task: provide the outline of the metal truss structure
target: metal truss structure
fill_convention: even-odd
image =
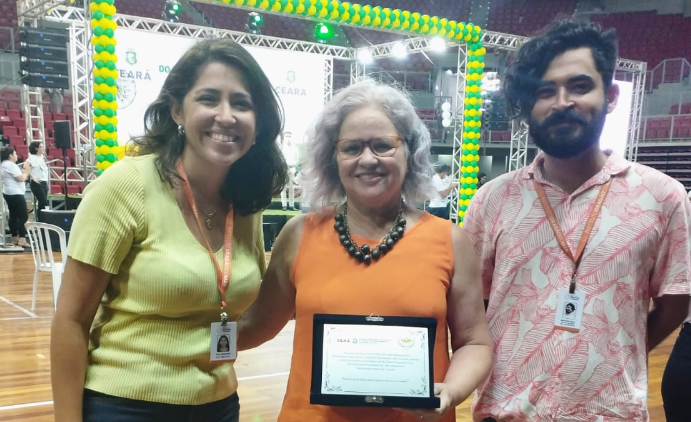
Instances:
[[[527,121],[521,120],[516,120],[512,120],[511,140],[508,167],[508,171],[512,171],[524,167],[527,163],[528,139],[529,141],[528,126]]]
[[[625,153],[625,158],[630,161],[636,161],[637,157],[639,142],[641,135],[641,127],[647,68],[647,63],[622,59],[619,59],[616,70],[623,78],[633,83],[632,102],[632,107],[630,113],[630,121],[628,131],[627,143]]]
[[[153,19],[116,14],[114,18],[120,28],[198,38],[229,38],[243,45],[316,54],[330,58],[325,66],[326,81],[324,101],[331,99],[333,83],[333,60],[351,60],[350,82],[355,83],[366,76],[366,67],[356,60],[360,49],[259,35],[187,24],[175,23]],[[67,0],[19,0],[20,10],[30,10],[34,19],[42,15],[44,19],[69,24],[73,47],[71,64],[73,91],[77,96],[75,100],[75,138],[79,140],[78,145],[90,145],[93,137],[90,72],[92,66],[88,35],[90,30],[88,9],[59,6],[65,4]],[[453,180],[458,180],[461,174],[462,140],[463,128],[462,119],[464,107],[467,60],[467,45],[462,42],[447,41],[447,45],[459,46],[456,97],[456,117],[454,121],[454,135],[452,173]],[[634,101],[626,157],[634,161],[637,153],[644,89],[646,64],[641,62],[619,59],[617,70],[634,74]],[[510,171],[526,165],[528,142],[528,126],[524,123],[513,123],[510,151]],[[430,39],[423,37],[409,37],[398,41],[367,47],[374,58],[393,56],[393,46],[398,42],[403,42],[409,53],[431,49]],[[518,50],[529,38],[489,31],[485,31],[481,39],[485,47],[508,51]],[[253,11],[251,7],[226,4],[212,0],[193,0],[198,2]],[[456,217],[458,210],[457,197],[459,192],[455,190],[451,204],[451,214]],[[382,31],[408,35],[405,31],[393,30]],[[300,19],[318,21],[318,19],[299,16]],[[267,14],[285,15],[269,11],[261,11]],[[52,6],[41,9],[38,3]],[[96,167],[91,167],[91,175]]]
[[[459,181],[461,177],[463,133],[464,133],[463,119],[465,108],[465,93],[467,73],[467,45],[459,45],[457,56],[457,73],[455,103],[456,104],[455,117],[453,122],[454,132],[454,136],[452,154],[452,165],[451,176],[453,181],[458,182],[458,186],[462,185]],[[452,190],[450,201],[450,219],[456,224],[458,224],[458,213],[459,209],[458,198],[458,188]]]

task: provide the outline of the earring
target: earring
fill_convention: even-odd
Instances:
[[[181,137],[185,135],[185,130],[184,128],[180,123],[177,128],[178,134]]]

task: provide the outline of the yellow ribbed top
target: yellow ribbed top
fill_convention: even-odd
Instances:
[[[163,403],[193,405],[207,403],[225,398],[237,391],[237,381],[233,364],[210,364],[210,324],[219,320],[220,295],[217,288],[215,268],[206,250],[190,232],[169,185],[161,179],[154,165],[155,155],[126,158],[109,169],[87,188],[73,224],[68,249],[68,256],[113,274],[91,329],[85,388],[116,396]],[[263,245],[261,212],[247,217],[235,214],[231,283],[226,296],[229,318],[234,321],[255,300],[266,265]],[[215,254],[222,263],[222,248]]]

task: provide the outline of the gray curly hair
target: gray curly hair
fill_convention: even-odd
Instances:
[[[431,179],[433,173],[431,164],[429,160],[431,143],[429,131],[418,116],[408,95],[398,89],[369,80],[364,80],[341,90],[324,108],[307,133],[306,151],[309,151],[306,158],[305,169],[307,189],[310,194],[310,205],[313,210],[324,209],[345,198],[345,191],[340,181],[334,145],[343,122],[347,115],[358,108],[373,104],[379,105],[387,115],[404,141],[408,167],[404,182],[402,193],[407,202],[412,203],[421,202],[429,199],[432,190]]]

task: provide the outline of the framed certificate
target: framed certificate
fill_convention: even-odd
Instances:
[[[437,321],[432,318],[314,314],[313,349],[310,403],[315,404],[345,406],[366,406],[420,408],[439,408],[440,399],[434,396],[433,365],[433,353]]]

